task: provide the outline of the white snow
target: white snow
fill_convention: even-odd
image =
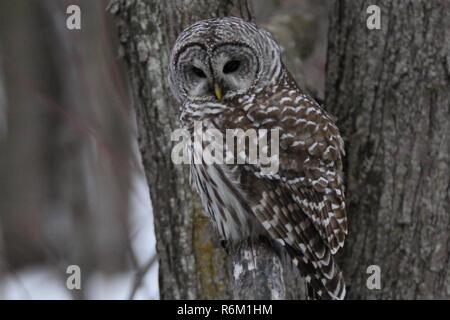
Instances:
[[[0,300],[25,299],[62,300],[73,299],[72,293],[66,287],[66,279],[64,274],[60,274],[50,266],[36,266],[21,271],[0,280]],[[155,239],[153,225],[152,209],[147,184],[143,174],[136,174],[134,178],[131,199],[131,215],[130,220],[132,239],[132,245],[137,259],[140,266],[146,264],[155,252]],[[81,288],[86,299],[128,299],[134,282],[134,269],[124,273],[110,276],[98,272],[93,274],[86,282],[85,288]],[[137,290],[134,299],[159,299],[158,276],[158,266],[156,262],[143,279],[141,287]]]

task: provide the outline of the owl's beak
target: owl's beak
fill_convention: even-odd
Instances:
[[[217,99],[220,100],[222,99],[222,89],[218,86],[217,82],[214,86],[214,92]]]

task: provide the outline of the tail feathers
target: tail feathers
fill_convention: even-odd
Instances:
[[[306,283],[307,293],[308,300],[344,300],[346,293],[346,289],[344,280],[341,273],[335,277],[337,278],[332,279],[334,283],[329,285],[323,286],[318,287],[316,281],[310,281]],[[332,289],[331,285],[333,285]]]
[[[306,289],[307,299],[310,300],[321,300],[321,297],[318,295],[313,287],[310,283],[306,283]]]
[[[318,300],[344,300],[346,292],[345,282],[341,271],[330,251],[327,251],[319,260],[317,256],[311,255],[305,255],[297,250],[287,247],[290,256],[294,264],[299,270],[301,275],[305,278],[307,285],[308,298]]]

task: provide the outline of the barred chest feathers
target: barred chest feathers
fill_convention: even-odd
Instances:
[[[241,176],[244,165],[210,164],[198,164],[194,163],[194,153],[199,152],[191,143],[188,147],[189,158],[191,159],[190,169],[191,177],[191,182],[199,194],[206,212],[210,217],[214,226],[216,227],[222,239],[231,240],[237,240],[251,237],[255,237],[265,232],[260,224],[251,212],[248,199],[248,195],[241,185]],[[208,107],[204,105],[201,114],[193,111],[188,118],[185,118],[183,122],[187,127],[191,134],[192,139],[194,139],[193,121],[200,121],[203,125],[202,129],[205,130],[220,126],[221,117],[217,117],[220,111],[224,110],[219,104]],[[197,153],[197,158],[201,159],[202,155]],[[209,118],[215,114],[216,118]]]
[[[198,191],[205,209],[223,239],[232,240],[237,240],[256,236],[263,233],[262,227],[250,213],[249,208],[244,199],[246,197],[243,189],[239,187],[239,166],[217,165],[201,165],[191,164],[191,172],[193,183]]]

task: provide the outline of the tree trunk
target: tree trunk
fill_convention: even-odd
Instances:
[[[159,276],[160,295],[162,299],[204,299],[257,298],[264,299],[298,297],[295,288],[286,288],[282,274],[285,273],[278,257],[268,245],[263,243],[253,244],[242,242],[227,255],[221,247],[217,236],[210,226],[209,218],[205,216],[197,194],[190,188],[188,166],[175,166],[171,159],[172,144],[170,137],[174,129],[179,128],[178,115],[178,106],[171,97],[167,82],[167,66],[171,47],[181,30],[196,21],[208,18],[233,15],[251,19],[247,1],[199,0],[195,1],[175,0],[162,1],[152,0],[113,0],[108,9],[115,15],[121,43],[121,49],[127,64],[134,96],[134,103],[137,115],[140,148],[152,199],[160,269]]]
[[[450,299],[450,202],[449,198],[450,182],[450,80],[449,30],[450,6],[448,0],[369,1],[336,0],[331,11],[326,91],[326,107],[339,118],[338,125],[346,139],[346,173],[349,220],[349,238],[344,251],[343,263],[346,280],[350,285],[348,297],[356,299]],[[370,275],[366,272],[368,265],[379,265],[381,272],[381,290],[369,290],[365,283]],[[381,9],[381,29],[368,30],[365,20],[370,16],[365,9],[376,3]]]

